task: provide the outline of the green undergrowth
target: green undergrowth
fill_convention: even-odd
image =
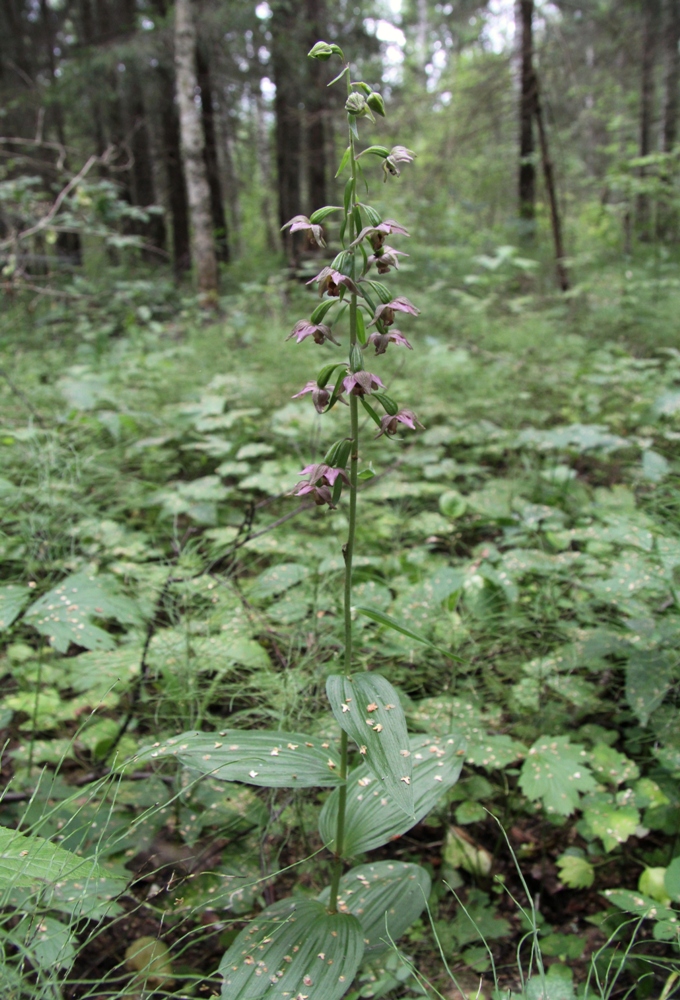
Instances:
[[[262,728],[311,733],[331,749],[340,733],[325,711],[325,677],[334,671],[343,644],[339,616],[346,510],[322,512],[289,496],[302,467],[321,458],[338,433],[334,410],[321,423],[308,400],[290,400],[308,378],[310,351],[321,366],[334,360],[332,345],[287,350],[283,339],[306,308],[308,291],[280,276],[232,285],[215,317],[158,280],[122,280],[102,293],[83,279],[72,297],[28,310],[19,302],[1,320],[0,426],[2,517],[0,601],[3,757],[0,942],[3,997],[201,996],[220,991],[217,963],[245,917],[283,893],[289,868],[296,865],[298,891],[315,897],[329,868],[307,792],[258,789],[201,775],[201,767],[154,751],[182,731]],[[398,351],[391,348],[381,374],[390,390],[404,381],[425,431],[393,441],[389,467],[366,429],[354,602],[374,615],[357,615],[357,656],[366,669],[385,670],[398,688],[411,730],[433,737],[456,733],[468,742],[462,777],[420,825],[384,849],[383,858],[420,862],[433,878],[428,910],[395,949],[368,958],[350,997],[459,996],[536,997],[672,996],[677,977],[680,888],[680,731],[677,700],[680,665],[680,290],[671,261],[657,259],[598,266],[563,300],[549,292],[524,251],[506,247],[472,258],[424,247],[429,289],[407,291],[423,312],[405,377]],[[23,879],[15,874],[26,849],[38,867]],[[403,624],[401,634],[379,623],[383,614]]]

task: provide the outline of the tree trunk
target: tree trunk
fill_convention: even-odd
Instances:
[[[156,203],[151,146],[147,124],[141,83],[135,66],[131,65],[129,71],[130,78],[129,107],[132,124],[131,149],[133,158],[132,171],[132,188],[133,204],[142,208],[148,208]],[[149,249],[142,252],[150,260],[158,261],[160,255],[152,249],[164,250],[166,236],[164,219],[161,214],[152,213],[146,222],[135,222],[135,229],[149,245]]]
[[[658,27],[660,8],[659,0],[643,0],[643,26],[641,72],[640,127],[639,154],[642,158],[652,153],[652,133],[654,117],[655,91],[655,66],[657,53]],[[643,192],[638,195],[637,204],[637,217],[640,239],[648,241],[651,237],[650,225],[651,207],[649,195]],[[640,171],[640,176],[644,177],[647,172],[643,166]]]
[[[189,211],[185,176],[181,153],[179,120],[175,103],[173,98],[174,90],[173,76],[166,65],[160,63],[157,70],[160,93],[160,109],[163,155],[163,160],[166,172],[167,194],[172,220],[173,265],[177,279],[191,267]]]
[[[56,88],[55,35],[53,20],[54,14],[48,5],[47,0],[41,0],[40,6],[50,84],[53,93]],[[67,232],[61,231],[57,233],[55,245],[58,256],[67,262],[78,266],[82,266],[82,246],[79,232]],[[66,142],[62,107],[58,98],[54,95],[51,102],[51,110],[58,141],[65,150]],[[65,156],[64,161],[64,168],[68,168]]]
[[[301,142],[299,68],[297,64],[298,48],[295,44],[297,21],[294,0],[276,0],[272,5],[271,32],[272,66],[276,93],[274,105],[276,122],[275,133],[279,220],[280,227],[301,211],[300,175],[301,165]],[[296,267],[299,243],[287,230],[282,242],[290,265]]]
[[[542,163],[551,216],[551,225],[555,250],[555,263],[558,283],[562,291],[568,291],[570,287],[569,277],[564,260],[564,250],[560,217],[554,178],[553,164],[550,156],[547,136],[541,104],[538,77],[534,70],[534,106],[538,129]]]
[[[210,200],[216,251],[219,260],[225,263],[229,261],[228,233],[220,179],[220,170],[217,151],[215,120],[209,63],[206,55],[199,44],[196,51],[197,77],[201,95],[201,104],[202,124],[205,141],[205,162],[207,178],[210,190]]]
[[[309,80],[305,97],[307,129],[306,153],[308,168],[308,214],[328,203],[325,127],[328,107],[328,93],[327,84],[330,78],[327,63],[311,58],[307,63]],[[309,27],[308,40],[308,48],[312,47],[315,42],[326,37],[326,14],[324,0],[306,0],[306,16]]]
[[[191,4],[191,0],[175,0],[175,51],[176,81],[179,109],[181,145],[186,177],[192,234],[191,238],[192,256],[196,270],[199,294],[208,302],[216,302],[218,289],[218,273],[212,222],[210,192],[204,158],[205,142],[202,128],[201,113],[195,102],[198,84],[196,66],[196,33]]]
[[[519,213],[523,235],[533,238],[535,227],[536,197],[536,172],[534,160],[535,148],[534,144],[533,121],[535,113],[536,95],[533,59],[533,22],[534,0],[517,0],[516,21],[520,38],[520,91],[519,114],[520,123],[518,193]]]
[[[671,153],[677,140],[678,122],[680,103],[680,3],[676,0],[667,0],[667,21],[665,33],[666,51],[665,97],[662,142],[663,152]]]

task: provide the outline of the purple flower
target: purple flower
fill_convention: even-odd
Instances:
[[[319,295],[322,296],[327,290],[329,297],[339,297],[339,286],[343,285],[348,288],[351,292],[357,293],[358,289],[352,279],[329,266],[322,269],[316,276],[306,283],[309,284],[319,282]]]
[[[375,390],[379,388],[385,388],[383,383],[379,377],[363,370],[347,375],[343,381],[343,385],[346,391],[352,395],[359,396],[370,394]]]
[[[302,319],[297,322],[286,340],[296,337],[296,342],[299,343],[306,338],[311,336],[317,344],[322,344],[327,340],[339,346],[339,342],[333,336],[330,327],[324,324],[312,324],[310,321]]]
[[[373,227],[365,227],[350,245],[350,247],[354,247],[365,238],[368,237],[374,250],[382,246],[386,235],[393,234],[398,234],[408,236],[410,235],[406,229],[394,220],[389,219],[384,221]]]
[[[332,489],[339,477],[349,486],[349,479],[345,469],[330,467],[324,463],[308,465],[301,471],[300,475],[307,475],[307,479],[299,483],[293,492],[294,496],[311,496],[317,505],[328,504],[329,507],[334,508],[332,501]]]
[[[294,394],[292,398],[298,398],[308,393],[312,393],[312,399],[317,412],[322,413],[330,400],[331,393],[324,387],[320,387],[316,381],[313,380],[306,383],[305,387],[299,392]]]
[[[394,329],[385,334],[375,332],[369,335],[366,346],[370,344],[374,345],[376,355],[384,354],[389,344],[393,343],[406,346],[410,350],[412,346],[399,330]]]
[[[392,436],[397,432],[398,424],[402,423],[414,431],[416,429],[416,425],[422,429],[423,425],[418,420],[413,412],[408,409],[403,409],[394,415],[386,414],[380,419],[381,429],[376,438],[383,435]]]
[[[369,326],[380,320],[386,326],[392,325],[394,321],[394,311],[410,314],[415,316],[419,315],[420,310],[416,307],[405,297],[401,296],[396,298],[385,304],[382,304],[377,307],[373,320],[369,323]]]
[[[391,149],[390,153],[383,162],[384,180],[386,181],[388,175],[399,176],[400,174],[397,164],[402,162],[409,163],[416,157],[415,153],[403,146],[396,146]]]
[[[408,256],[409,255],[388,246],[377,248],[375,253],[368,257],[368,264],[376,263],[378,272],[381,274],[388,273],[393,266],[397,270],[399,266],[398,259],[398,255]]]
[[[290,227],[290,234],[300,231],[309,231],[310,242],[313,240],[320,247],[325,248],[326,244],[323,238],[323,230],[321,226],[317,224],[312,224],[308,217],[302,215],[297,215],[292,219],[281,227],[282,231]]]

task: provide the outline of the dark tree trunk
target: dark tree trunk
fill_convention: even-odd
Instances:
[[[218,260],[225,263],[229,262],[229,253],[227,223],[224,208],[217,148],[214,107],[209,63],[205,52],[199,43],[196,50],[197,79],[201,94],[202,122],[205,140],[204,155],[208,182],[210,190],[210,200],[214,231],[216,253]]]
[[[176,276],[179,277],[191,267],[189,212],[184,166],[181,154],[179,117],[174,100],[174,77],[166,65],[160,64],[157,71],[160,84],[161,123],[163,147],[163,158],[166,172],[168,199],[172,220],[173,261]]]
[[[307,129],[306,144],[308,187],[308,214],[328,203],[326,151],[326,141],[325,136],[328,105],[328,90],[326,85],[330,79],[327,63],[311,58],[307,63],[309,82],[305,96]],[[309,28],[308,37],[308,48],[327,35],[326,26],[326,13],[324,0],[306,0],[306,16]]]
[[[655,71],[658,43],[658,34],[660,7],[660,0],[642,0],[643,19],[641,75],[640,122],[639,154],[642,158],[652,153],[652,138],[655,104]],[[640,239],[648,241],[651,237],[650,223],[651,207],[649,195],[643,192],[637,198],[637,217]],[[644,178],[646,171],[643,166],[640,173]]]
[[[568,291],[570,287],[569,277],[566,267],[560,214],[557,199],[553,165],[550,155],[548,141],[540,98],[538,76],[534,70],[535,113],[537,122],[541,155],[544,177],[550,210],[552,232],[555,251],[555,261],[557,280],[562,291]]]
[[[53,92],[56,87],[55,36],[54,13],[48,5],[47,0],[41,0],[40,7],[50,83]],[[78,266],[82,266],[82,246],[79,232],[58,231],[55,244],[57,255],[65,261]],[[59,143],[65,150],[66,140],[62,107],[58,98],[53,96],[50,106],[51,115]],[[67,168],[66,156],[64,158],[64,167]]]
[[[129,111],[131,122],[131,135],[130,146],[133,160],[132,167],[132,203],[144,209],[156,203],[151,146],[146,119],[142,86],[135,66],[129,66]],[[136,232],[145,239],[150,248],[164,249],[166,236],[164,219],[161,214],[152,213],[146,222],[136,222],[135,227]],[[151,249],[143,253],[149,259],[158,261],[158,254]]]
[[[274,105],[276,122],[275,131],[279,225],[283,225],[301,211],[301,188],[300,181],[301,159],[301,127],[300,116],[299,53],[295,41],[297,34],[296,4],[291,0],[276,0],[272,5],[271,31],[272,35],[272,67],[276,93]],[[290,266],[296,266],[299,243],[287,231],[282,240]]]
[[[535,223],[536,201],[536,172],[534,160],[535,147],[534,143],[533,122],[535,114],[536,94],[533,58],[533,22],[534,0],[517,0],[517,21],[520,37],[520,92],[519,115],[520,120],[518,194],[519,216],[523,224],[523,235],[533,236]]]
[[[676,0],[667,0],[667,20],[665,33],[666,49],[665,95],[662,143],[663,152],[671,153],[677,140],[679,111],[680,107],[680,2]]]

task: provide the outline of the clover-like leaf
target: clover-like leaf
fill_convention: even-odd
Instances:
[[[413,816],[412,763],[405,717],[395,688],[381,674],[365,672],[347,676],[336,674],[328,676],[326,689],[333,713],[338,722],[360,749],[368,767],[397,805],[410,816]]]
[[[340,912],[354,914],[361,923],[366,953],[383,950],[399,938],[418,917],[425,907],[431,888],[431,878],[423,867],[409,863],[384,861],[359,866],[349,870],[340,880],[338,896],[338,908]],[[325,904],[328,900],[331,892],[328,887],[317,898]]]
[[[365,763],[349,773],[348,782],[343,847],[343,856],[350,857],[376,848],[399,837],[424,817],[433,809],[441,795],[457,783],[463,763],[465,740],[460,736],[432,737],[420,734],[410,736],[409,743],[413,764],[411,787],[414,795],[414,816],[409,816],[395,803],[388,790],[378,782]],[[334,850],[336,832],[339,792],[336,788],[325,802],[320,815],[319,828],[322,839],[329,849]]]
[[[567,737],[542,737],[529,749],[520,774],[519,785],[526,796],[533,801],[541,799],[547,814],[571,815],[579,804],[579,792],[591,791],[597,786],[585,762],[586,752],[578,745],[570,744]]]
[[[326,739],[298,734],[264,730],[260,731],[226,730],[212,733],[188,732],[144,750],[140,756],[150,756],[158,759],[175,757],[185,765],[224,781],[236,781],[266,787],[328,787],[342,784],[339,753]]]
[[[279,1000],[283,997],[307,997],[322,1000],[340,1000],[350,987],[362,959],[364,948],[362,927],[356,917],[348,913],[329,914],[323,903],[316,900],[298,898],[282,900],[262,911],[238,936],[221,960],[220,972],[224,978],[221,995],[222,1000]]]

